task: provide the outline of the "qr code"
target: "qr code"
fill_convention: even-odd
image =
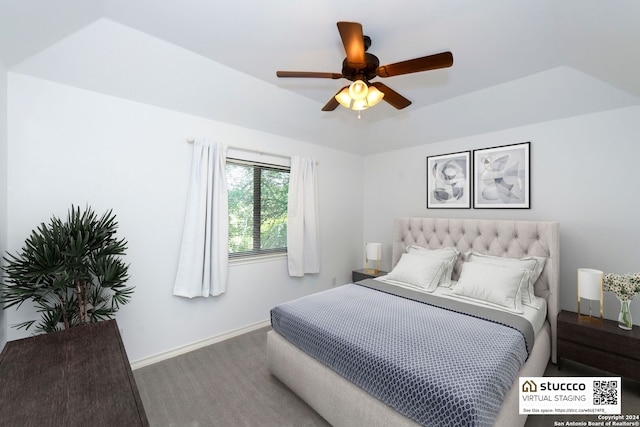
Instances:
[[[618,405],[618,381],[613,380],[611,381],[593,381],[593,405]]]

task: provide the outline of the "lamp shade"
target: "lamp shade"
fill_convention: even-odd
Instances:
[[[349,94],[349,90],[346,86],[342,91],[335,96],[335,98],[342,106],[346,108],[350,108],[352,99],[351,98]]]
[[[366,256],[367,260],[376,260],[376,261],[381,259],[382,244],[380,243],[366,243]]]
[[[600,300],[602,292],[602,283],[603,273],[602,271],[588,268],[580,268],[578,271],[578,294],[579,298],[583,298],[591,300]]]
[[[368,86],[364,81],[360,80],[355,80],[349,87],[349,94],[353,100],[366,99],[368,91]]]
[[[367,100],[365,99],[355,99],[353,102],[352,110],[361,111],[367,109],[368,107]]]
[[[384,94],[375,87],[371,86],[368,91],[367,98],[367,102],[369,107],[372,107],[378,103],[383,99],[384,95]]]

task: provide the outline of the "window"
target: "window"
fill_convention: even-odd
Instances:
[[[226,172],[229,201],[228,205],[229,215],[229,259],[277,253],[285,253],[287,244],[287,213],[289,174],[289,167],[260,163],[228,158],[226,166]]]

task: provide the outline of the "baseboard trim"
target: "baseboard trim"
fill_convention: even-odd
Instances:
[[[134,370],[178,356],[198,349],[210,345],[262,328],[270,325],[270,320],[268,319],[252,324],[221,334],[211,337],[183,346],[175,348],[171,350],[131,362],[131,369]]]

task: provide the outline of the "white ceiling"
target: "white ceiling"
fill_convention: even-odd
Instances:
[[[189,0],[0,0],[0,60],[12,71],[83,88],[348,151],[367,154],[577,115],[640,104],[640,3],[636,0],[436,0],[356,1],[238,0],[231,2]],[[275,70],[339,72],[345,55],[335,23],[341,20],[361,22],[373,42],[369,51],[386,64],[444,51],[453,51],[454,64],[452,68],[389,78],[381,80],[414,103],[401,112],[383,103],[367,111],[359,121],[355,112],[340,107],[332,113],[320,109],[347,80],[311,79],[277,79]]]

